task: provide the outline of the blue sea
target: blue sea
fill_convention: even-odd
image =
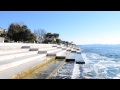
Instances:
[[[120,77],[120,45],[99,45],[95,44],[97,45],[79,45],[80,48],[82,52],[82,56],[85,61],[85,64],[83,65],[72,63],[66,63],[63,68],[65,69],[61,69],[57,74],[57,76],[62,77],[62,79],[68,78],[71,79],[119,79]]]

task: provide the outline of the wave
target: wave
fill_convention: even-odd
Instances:
[[[91,79],[109,79],[118,78],[116,79],[120,78],[120,62],[115,62],[117,61],[112,59],[114,58],[110,58],[103,56],[100,55],[95,53],[83,53],[82,55],[86,63],[83,67],[83,74],[84,78]]]

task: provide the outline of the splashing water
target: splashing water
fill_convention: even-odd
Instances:
[[[79,70],[80,65],[78,64],[74,64],[74,66],[72,74],[71,79],[75,79],[80,77],[80,68]]]
[[[111,49],[111,51],[110,56],[109,54],[108,56],[109,52],[107,53],[107,49],[105,48],[106,49],[105,51],[103,47],[99,47],[101,51],[100,53],[97,46],[98,53],[96,50],[96,46],[93,51],[93,47],[91,48],[88,49],[88,47],[86,48],[90,51],[86,52],[88,51],[84,51],[85,47],[83,50],[83,51],[82,55],[86,63],[83,67],[84,71],[83,69],[83,74],[84,78],[97,79],[119,79],[120,77],[120,57],[119,59],[120,46],[119,49],[114,47],[115,51],[115,53],[112,47],[112,49],[109,47],[109,48],[107,47],[109,50],[110,52],[110,48]],[[111,57],[111,55],[113,56],[119,56],[117,57]],[[117,52],[118,49],[118,54]],[[104,53],[105,53],[107,54],[103,54]],[[112,54],[113,51],[113,55]],[[116,55],[115,54],[116,52]]]
[[[83,65],[72,63],[66,63],[56,74],[56,78],[65,79],[67,78],[72,79],[119,79],[120,77],[120,45],[99,45],[97,46],[88,45],[86,46],[80,46],[80,47],[82,51],[82,56],[85,61],[85,64]]]

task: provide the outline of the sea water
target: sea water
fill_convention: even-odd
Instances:
[[[120,45],[79,45],[80,48],[82,52],[82,56],[85,61],[85,64],[84,65],[73,63],[75,64],[71,63],[66,63],[56,74],[56,76],[62,76],[63,79],[67,78],[70,79],[119,79],[120,77]],[[69,72],[69,76],[68,74]]]

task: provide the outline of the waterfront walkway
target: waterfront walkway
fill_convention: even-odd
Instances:
[[[53,60],[55,60],[57,56],[60,57],[60,56],[62,57],[64,56],[65,58],[70,50],[72,53],[73,47],[69,47],[59,46],[55,44],[31,44],[25,43],[27,44],[23,43],[1,43],[0,46],[0,79],[4,79],[17,78],[21,78],[28,74],[32,73],[35,69],[39,68],[48,63],[52,61]],[[75,47],[74,50],[75,52]]]

